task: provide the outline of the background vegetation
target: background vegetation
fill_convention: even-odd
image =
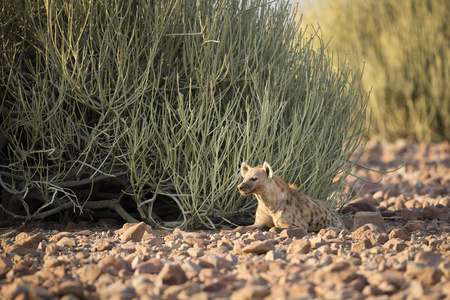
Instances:
[[[347,53],[351,59],[350,63],[353,68],[358,68],[365,63],[362,85],[365,91],[372,90],[369,105],[371,116],[371,135],[390,140],[401,138],[426,142],[433,142],[450,139],[450,89],[448,85],[450,81],[450,1],[444,0],[369,0],[365,1],[351,0],[324,0],[320,1],[310,1],[303,11],[306,23],[319,24],[323,31],[326,40],[332,37],[329,49],[339,48],[340,53]]]
[[[360,91],[360,75],[346,68],[334,69],[334,57],[328,54],[318,34],[305,39],[287,2],[281,1],[269,5],[262,0],[196,1],[139,0],[131,1],[47,1],[25,0],[20,2],[3,1],[1,9],[1,58],[0,89],[1,105],[0,182],[2,189],[2,213],[25,220],[55,217],[66,221],[80,214],[94,218],[119,214],[127,221],[144,220],[150,224],[168,227],[202,225],[212,228],[220,223],[249,221],[256,205],[254,197],[240,198],[236,188],[240,181],[239,168],[242,161],[255,165],[265,160],[271,163],[277,174],[298,185],[301,191],[338,205],[344,200],[340,188],[355,162],[348,160],[361,143],[366,130],[365,123],[367,96]]]

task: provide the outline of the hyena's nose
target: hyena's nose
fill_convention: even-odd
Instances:
[[[244,184],[243,183],[239,185],[238,186],[239,191],[240,190],[244,190]]]

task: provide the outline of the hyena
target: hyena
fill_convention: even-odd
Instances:
[[[246,228],[261,228],[268,227],[291,228],[302,228],[305,232],[318,231],[323,228],[330,227],[344,228],[343,223],[338,214],[327,206],[324,202],[305,195],[298,192],[295,186],[286,184],[281,178],[273,174],[271,166],[265,161],[263,166],[259,165],[253,168],[243,162],[241,166],[241,173],[244,179],[238,187],[240,193],[245,196],[254,194],[258,200],[258,205],[256,213],[255,224]]]

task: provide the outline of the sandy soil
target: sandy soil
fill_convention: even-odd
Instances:
[[[377,182],[363,184],[354,178],[348,179],[349,186],[360,193],[345,212],[351,216],[345,220],[348,230],[325,229],[316,234],[294,229],[236,233],[225,228],[219,231],[173,231],[155,230],[143,223],[119,226],[109,219],[95,224],[83,222],[64,225],[46,222],[29,224],[22,228],[0,228],[0,294],[3,299],[263,299],[450,299],[450,142],[433,145],[411,144],[402,140],[392,144],[370,141],[359,163],[385,172],[404,164],[403,168],[393,173],[379,174],[358,167],[355,175]]]

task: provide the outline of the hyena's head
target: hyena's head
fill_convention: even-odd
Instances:
[[[267,186],[272,179],[273,175],[273,171],[270,165],[266,162],[264,162],[263,166],[259,165],[253,168],[247,165],[244,161],[241,166],[241,174],[244,178],[242,183],[238,186],[239,192],[243,195],[257,194],[261,194],[266,186]]]

